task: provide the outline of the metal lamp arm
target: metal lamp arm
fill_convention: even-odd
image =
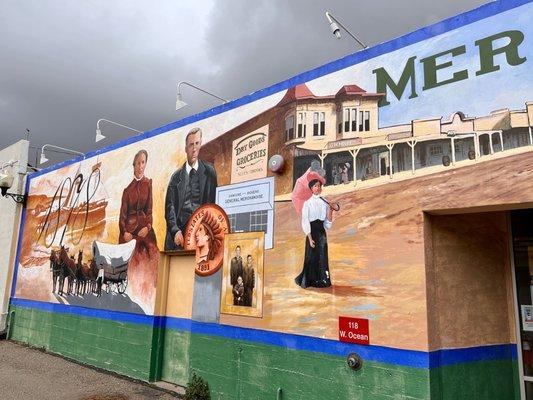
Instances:
[[[84,156],[84,153],[70,149],[57,146],[49,144],[46,144],[41,147],[41,154],[43,153],[45,148],[49,148],[67,152]]]
[[[204,93],[214,97],[226,103],[228,102],[228,100],[209,92],[194,85],[188,82],[184,81],[180,81],[178,84],[178,93],[181,94],[181,87],[182,85],[186,85],[198,90]]]
[[[361,46],[365,49],[369,48],[368,47],[367,45],[362,42],[343,25],[342,22],[332,15],[327,11],[326,12],[326,17],[331,24],[332,19],[334,21],[342,28]]]
[[[131,127],[109,120],[102,118],[97,121],[97,129],[99,129],[99,126],[100,122],[104,121],[124,128],[134,131],[138,133],[142,133],[142,131],[140,131]]]

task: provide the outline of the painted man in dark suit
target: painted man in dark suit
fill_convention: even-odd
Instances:
[[[252,255],[248,255],[246,263],[243,269],[243,274],[244,296],[244,306],[252,307],[253,302],[253,294],[255,286],[255,274]]]
[[[215,169],[211,164],[198,159],[200,149],[202,142],[202,132],[200,128],[194,128],[187,135],[185,139],[187,160],[171,177],[167,190],[165,204],[165,217],[167,226],[165,242],[165,250],[182,250],[184,243],[184,231],[188,220],[195,210],[200,206],[207,203],[214,203],[217,184],[217,178]]]
[[[233,289],[238,283],[238,278],[243,276],[243,261],[241,255],[241,250],[240,246],[236,246],[235,251],[235,256],[231,259],[230,266],[230,283]],[[243,297],[241,296],[237,296],[234,290],[234,305],[243,305],[237,301],[238,297]]]

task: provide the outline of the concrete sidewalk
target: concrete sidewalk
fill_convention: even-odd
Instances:
[[[95,370],[53,355],[49,354],[11,342],[3,340],[0,343],[0,400],[35,400],[125,400],[148,399],[170,400],[178,398],[177,396],[142,383]]]

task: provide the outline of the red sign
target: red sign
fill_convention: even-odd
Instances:
[[[339,341],[365,345],[369,345],[369,323],[368,319],[365,319],[339,316]]]

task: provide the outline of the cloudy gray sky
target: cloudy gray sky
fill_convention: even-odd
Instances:
[[[31,130],[31,146],[38,147],[49,143],[85,152],[108,145],[132,133],[110,125],[101,126],[108,139],[94,144],[96,120],[105,118],[128,125],[143,132],[217,105],[217,101],[189,88],[182,90],[188,106],[175,112],[177,81],[186,80],[228,99],[237,98],[358,50],[357,44],[346,35],[339,41],[331,35],[324,13],[327,9],[370,46],[479,6],[486,1],[476,0],[380,0],[366,1],[271,0],[257,1],[235,0],[160,0],[156,1],[138,0],[77,0],[1,0],[0,20],[0,149],[22,138],[27,127]],[[69,157],[57,153],[51,160],[60,161]]]

